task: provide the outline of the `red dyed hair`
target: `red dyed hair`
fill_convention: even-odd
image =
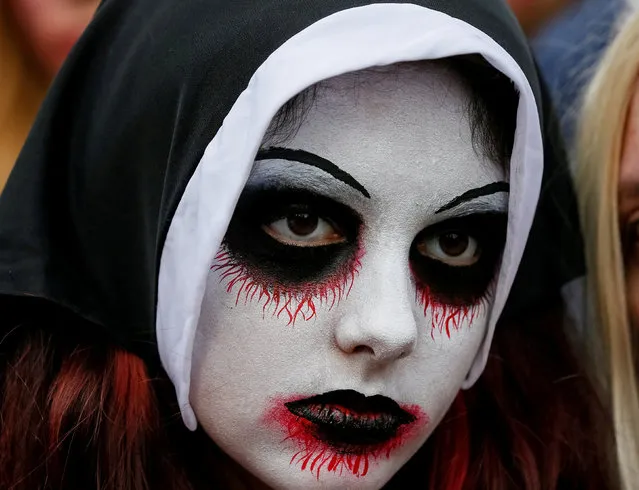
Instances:
[[[138,357],[108,342],[80,333],[89,327],[72,318],[47,315],[47,326],[42,321],[25,322],[4,336],[0,349],[2,357],[0,415],[0,490],[189,490],[251,488],[251,478],[226,456],[200,430],[190,434],[182,425],[170,383],[162,373],[150,378],[146,364]],[[554,310],[545,318],[536,317],[515,325],[499,325],[485,373],[473,389],[458,395],[448,414],[424,446],[395,476],[386,488],[421,488],[429,490],[568,490],[601,490],[617,488],[611,468],[611,423],[592,383],[578,363],[565,333],[560,312]]]

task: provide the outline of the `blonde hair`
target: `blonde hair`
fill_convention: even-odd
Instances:
[[[621,477],[627,489],[636,488],[639,478],[639,397],[633,352],[633,339],[626,301],[624,267],[618,220],[618,189],[619,169],[629,109],[636,87],[639,70],[639,11],[624,19],[619,32],[604,56],[590,85],[586,91],[578,135],[576,179],[585,239],[591,297],[594,301],[594,319],[599,325],[598,333],[593,336],[594,341],[600,340],[605,353],[617,440],[617,452]]]
[[[27,135],[46,91],[49,79],[41,73],[36,63],[20,39],[17,27],[9,12],[8,2],[0,2],[0,191],[1,191]]]

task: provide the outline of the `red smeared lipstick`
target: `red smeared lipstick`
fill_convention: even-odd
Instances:
[[[389,398],[379,395],[367,397],[355,391],[349,390],[339,390],[305,399],[284,403],[288,410],[294,415],[302,417],[315,425],[317,437],[339,450],[351,450],[359,452],[369,446],[384,443],[395,436],[400,426],[414,422],[417,418],[410,413],[400,408],[398,404]]]
[[[295,442],[297,449],[291,460],[291,464],[298,464],[301,469],[311,471],[318,479],[323,471],[341,474],[347,473],[359,477],[367,475],[372,462],[381,458],[389,458],[392,452],[400,447],[421,427],[427,422],[427,417],[417,405],[400,405],[393,400],[381,395],[367,396],[352,390],[338,390],[307,398],[276,401],[268,419],[278,423],[286,432],[285,443]]]

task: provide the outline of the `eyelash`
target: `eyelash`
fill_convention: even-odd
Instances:
[[[344,298],[348,296],[361,267],[361,259],[364,252],[359,248],[351,260],[332,274],[324,281],[318,284],[309,283],[293,286],[287,286],[272,280],[259,271],[253,271],[240,260],[234,257],[232,252],[225,245],[215,257],[215,261],[211,269],[220,273],[220,283],[226,283],[226,292],[231,293],[237,287],[235,302],[236,307],[243,298],[245,304],[255,301],[262,305],[262,311],[264,316],[270,308],[274,317],[279,318],[284,314],[287,318],[287,325],[294,325],[298,318],[308,321],[315,317],[318,305],[328,305],[329,311]]]

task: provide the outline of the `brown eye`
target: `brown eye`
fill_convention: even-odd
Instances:
[[[441,262],[451,266],[456,266],[460,267],[473,265],[479,260],[481,253],[477,241],[472,237],[465,234],[453,232],[446,232],[444,233],[427,236],[420,242],[416,246],[418,252],[422,255]]]
[[[304,211],[292,210],[287,216],[276,220],[263,226],[264,231],[273,238],[284,244],[302,247],[316,247],[345,242],[346,238],[337,228],[337,227],[315,213]]]
[[[470,238],[466,235],[460,235],[456,233],[448,233],[439,236],[439,246],[442,252],[451,257],[458,257],[468,250],[470,243]]]
[[[288,229],[294,234],[298,236],[304,236],[311,235],[317,228],[320,221],[318,216],[305,213],[298,213],[300,214],[295,214],[287,218]]]

